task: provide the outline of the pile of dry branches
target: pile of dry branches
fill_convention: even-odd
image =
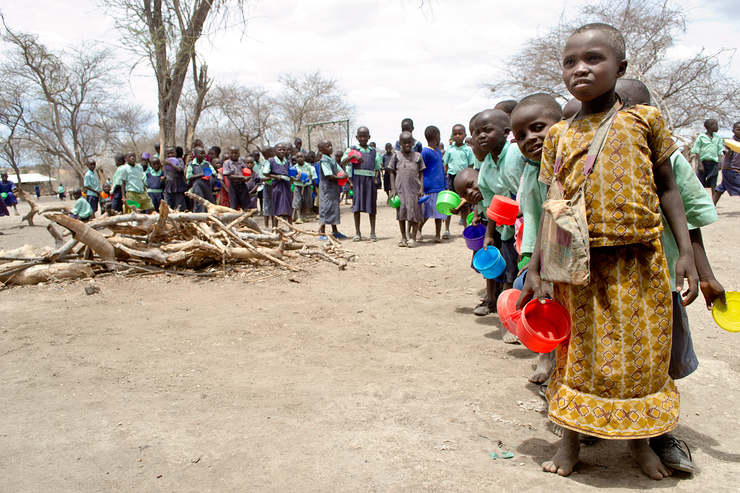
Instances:
[[[137,276],[164,272],[186,275],[218,275],[228,269],[239,271],[239,265],[249,264],[257,268],[272,265],[294,271],[302,270],[294,260],[301,257],[311,257],[328,261],[343,269],[356,254],[344,249],[330,234],[328,243],[305,243],[305,237],[318,236],[318,233],[301,230],[280,219],[281,227],[265,233],[252,217],[254,211],[242,212],[209,203],[197,196],[188,194],[192,199],[206,206],[206,213],[172,213],[163,200],[158,213],[147,215],[134,211],[130,214],[105,216],[86,223],[40,206],[24,192],[18,194],[31,205],[31,213],[23,218],[31,223],[35,214],[42,214],[52,222],[47,228],[56,241],[55,249],[47,249],[39,255],[29,246],[10,251],[0,251],[0,282],[4,284],[34,284],[51,280],[88,277],[105,272],[114,272],[122,275]],[[54,222],[70,231],[72,238],[67,238],[54,227]],[[54,210],[64,207],[56,204]]]

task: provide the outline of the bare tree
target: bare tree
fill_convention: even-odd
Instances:
[[[214,79],[208,77],[208,66],[204,62],[199,64],[195,54],[192,59],[192,75],[193,87],[191,91],[186,91],[180,102],[181,112],[184,116],[185,122],[185,137],[184,141],[186,151],[189,152],[193,150],[193,144],[195,133],[203,111],[207,110],[212,104],[209,93]]]
[[[347,102],[343,93],[334,79],[326,79],[318,72],[298,76],[284,75],[279,78],[285,90],[275,99],[281,113],[280,117],[284,124],[283,134],[290,138],[297,137],[306,138],[306,124],[331,120],[350,119],[354,116],[355,107]]]
[[[655,104],[660,107],[672,128],[676,130],[690,127],[707,118],[715,118],[728,125],[740,111],[740,81],[729,73],[729,64],[734,50],[722,49],[715,51],[703,50],[689,58],[669,60],[668,52],[680,36],[686,32],[687,16],[684,8],[670,0],[603,0],[598,3],[585,5],[574,19],[567,19],[564,10],[557,25],[538,36],[527,41],[520,52],[506,61],[503,68],[504,77],[487,87],[495,93],[503,93],[519,97],[536,92],[546,92],[564,101],[571,98],[563,83],[561,65],[562,50],[569,36],[578,26],[591,22],[602,22],[612,25],[621,31],[626,41],[629,77],[641,80],[650,88]]]
[[[143,139],[148,140],[149,134],[148,127],[152,120],[153,116],[150,112],[144,110],[142,106],[133,104],[129,104],[118,107],[111,116],[110,120],[116,124],[110,129],[108,139],[110,147],[109,151],[120,150],[133,150],[138,156],[140,153],[140,141]]]
[[[11,46],[10,55],[2,67],[5,78],[16,81],[17,85],[28,88],[22,96],[27,99],[29,108],[33,109],[32,113],[23,115],[24,136],[32,143],[36,150],[57,157],[74,171],[81,184],[84,176],[86,159],[104,151],[115,123],[109,117],[109,111],[115,107],[116,97],[113,93],[116,83],[112,76],[111,51],[92,45],[65,53],[54,53],[41,43],[35,35],[10,30],[2,17],[4,28],[1,38]]]
[[[3,77],[4,82],[0,87],[0,160],[12,168],[16,174],[17,182],[21,183],[19,166],[28,153],[28,141],[24,138],[25,126],[25,119],[29,112],[24,95],[26,88],[9,77]]]
[[[240,145],[246,150],[255,148],[259,149],[270,144],[271,132],[277,127],[277,119],[275,113],[275,99],[268,94],[267,90],[260,86],[252,87],[246,87],[233,83],[226,85],[219,85],[214,88],[212,95],[213,99],[212,118],[216,121],[222,119],[226,120],[238,135]]]
[[[203,34],[214,31],[221,27],[239,27],[243,30],[246,25],[245,11],[247,0],[97,0],[113,17],[120,32],[123,46],[150,64],[154,72],[158,88],[158,117],[162,147],[175,144],[177,125],[177,112],[189,66],[196,53],[196,44]]]

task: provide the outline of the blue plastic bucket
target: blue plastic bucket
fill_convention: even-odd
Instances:
[[[506,267],[506,263],[504,259],[497,248],[490,246],[486,249],[481,249],[477,251],[473,258],[473,267],[482,274],[485,279],[495,279],[503,273]]]

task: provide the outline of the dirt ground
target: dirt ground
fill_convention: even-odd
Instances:
[[[116,278],[11,288],[0,293],[0,490],[24,492],[172,491],[177,492],[282,491],[320,492],[364,491],[515,492],[562,488],[566,491],[670,489],[674,491],[738,491],[740,481],[739,358],[740,336],[716,327],[701,299],[689,307],[694,343],[701,363],[698,372],[680,382],[682,419],[675,433],[690,445],[697,470],[694,476],[677,475],[659,482],[648,479],[628,456],[625,442],[605,441],[583,448],[576,472],[566,479],[540,471],[540,463],[553,455],[556,442],[536,387],[525,380],[537,360],[525,347],[502,344],[498,316],[476,317],[471,313],[483,293],[483,280],[469,268],[470,255],[461,237],[462,226],[452,224],[453,240],[440,245],[425,240],[417,249],[400,249],[394,211],[379,205],[377,242],[346,243],[360,257],[344,272],[325,262],[308,262],[299,274],[267,269],[262,277],[238,275],[216,279],[173,277]],[[703,231],[715,274],[727,290],[740,290],[738,256],[740,200],[725,196],[719,204],[720,222]],[[0,248],[53,245],[43,225],[18,229],[19,217],[0,217]],[[343,206],[340,231],[352,237],[350,208]],[[493,460],[488,452],[512,452],[515,458]],[[84,289],[95,282],[101,293],[87,296]],[[369,235],[366,215],[362,233]]]

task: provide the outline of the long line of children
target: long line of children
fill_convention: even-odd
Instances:
[[[685,307],[702,292],[708,308],[717,300],[724,302],[724,289],[715,278],[704,250],[700,228],[718,220],[713,202],[679,150],[660,111],[650,105],[650,93],[642,82],[622,78],[627,68],[624,38],[613,26],[597,23],[582,26],[567,39],[562,58],[563,82],[574,97],[568,117],[550,94],[532,94],[518,103],[509,100],[474,115],[469,122],[470,146],[462,123],[451,127],[452,144],[443,156],[439,128],[432,126],[425,128],[426,148],[413,137],[413,121],[405,118],[395,150],[389,142],[382,155],[369,143],[370,129],[360,126],[356,136],[359,145],[336,157],[330,140],[318,142],[319,157],[296,146],[279,144],[241,161],[238,148],[232,147],[221,168],[216,153],[209,159],[201,145],[195,149],[193,160],[185,166],[175,148],[166,149],[165,181],[149,181],[149,176],[162,176],[140,170],[131,154],[124,155],[113,182],[112,202],[117,195],[150,207],[137,181],[146,182],[149,193],[162,193],[172,208],[185,208],[182,194],[190,185],[197,194],[213,202],[207,169],[226,183],[232,207],[255,208],[259,190],[266,223],[276,216],[302,220],[313,205],[311,187],[317,188],[320,234],[330,225],[335,238],[345,237],[337,230],[342,183],[345,179],[353,190],[354,241],[361,241],[360,213],[370,215],[370,239],[376,242],[377,180],[382,173],[388,200],[397,195],[401,202],[396,213],[401,236],[400,247],[415,247],[426,220],[435,219],[435,242],[449,237],[450,217],[436,212],[436,195],[444,189],[453,189],[465,200],[454,212],[463,218],[473,208],[473,224],[486,223],[485,248],[496,246],[507,263],[502,280],[486,280],[486,297],[475,310],[476,316],[495,312],[498,295],[518,281],[523,284],[519,307],[533,298],[542,301],[549,296],[567,310],[572,321],[570,338],[550,354],[540,354],[531,382],[545,385],[550,418],[563,433],[556,455],[541,466],[546,471],[568,476],[577,463],[583,436],[626,440],[629,452],[651,479],[662,479],[676,470],[693,472],[693,463],[672,432],[679,419],[679,397],[674,381],[690,374],[697,368]],[[547,205],[559,197],[569,202],[582,192],[588,229],[589,263],[588,281],[578,284],[544,279],[543,238]],[[496,224],[484,214],[495,195],[518,199],[521,215],[516,227]],[[86,178],[85,189],[99,194],[99,184]],[[505,342],[516,343],[516,337],[503,330]],[[151,159],[151,168],[159,172],[157,157]],[[294,162],[299,177],[289,169]],[[689,289],[681,293],[685,279]],[[418,200],[429,194],[423,205]]]

